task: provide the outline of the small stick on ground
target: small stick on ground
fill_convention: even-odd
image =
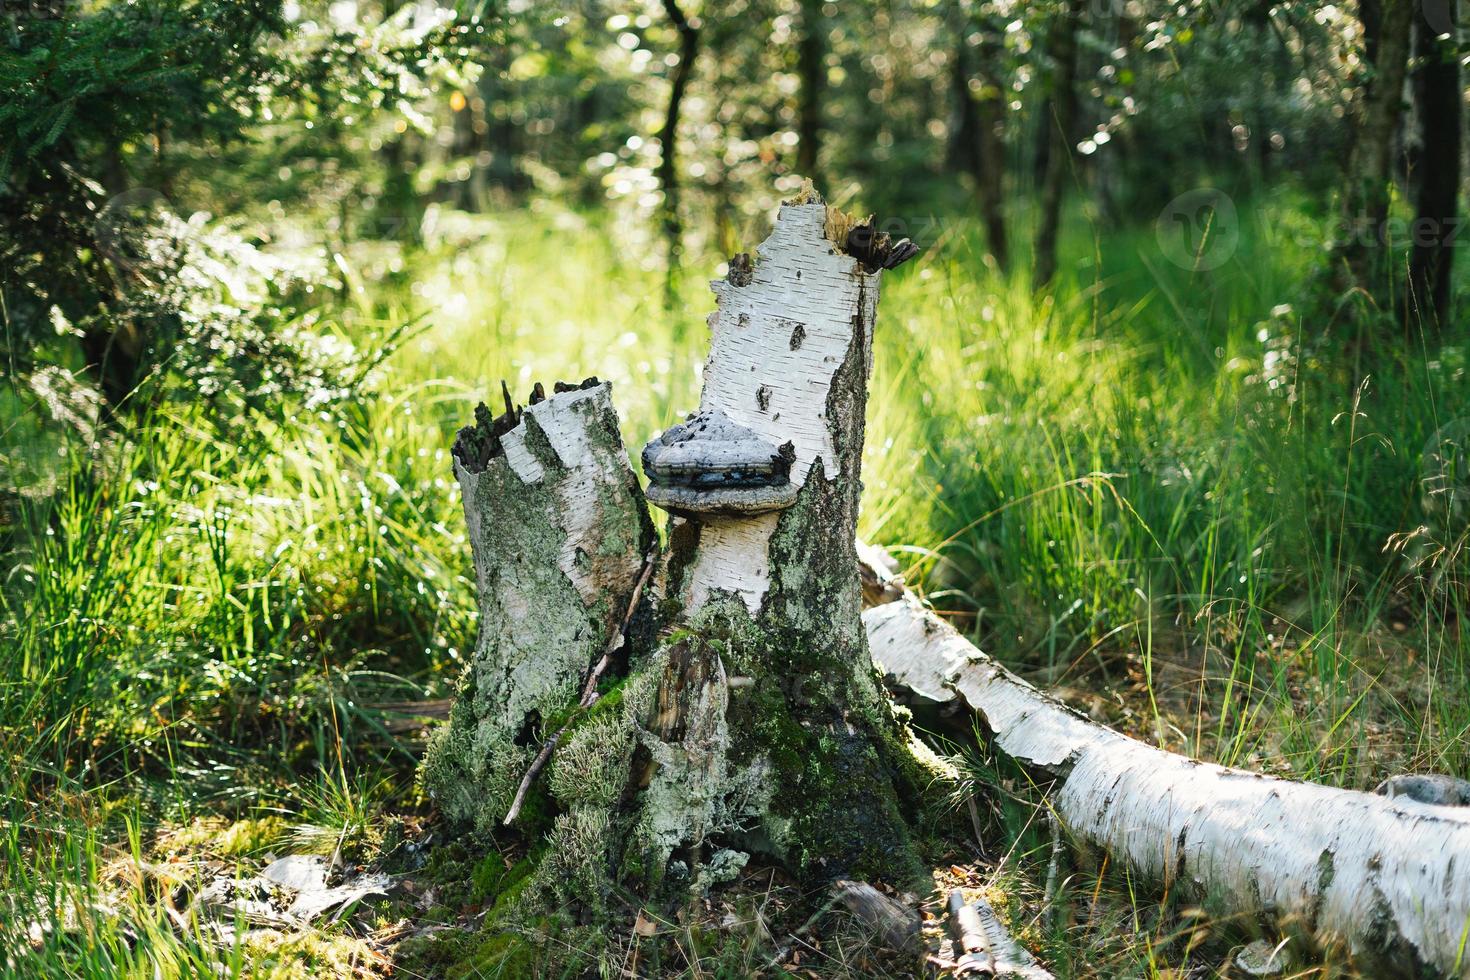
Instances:
[[[601,676],[609,664],[612,654],[622,647],[626,633],[646,585],[656,564],[656,554],[650,554],[646,558],[618,631],[591,672],[584,687],[579,703],[581,709],[590,708],[598,698],[596,688]]]
[[[786,940],[777,946],[767,967],[775,968],[789,956],[794,945],[815,926],[819,919],[830,911],[839,902],[839,895],[833,892],[824,903],[805,920],[803,924],[789,935]]]
[[[834,897],[875,934],[887,948],[897,951],[913,950],[920,933],[920,920],[913,910],[864,882],[840,880],[833,885]]]
[[[656,562],[656,554],[650,554],[646,558],[620,626],[586,680],[576,711],[568,722],[548,739],[523,776],[511,805],[502,823],[509,827],[519,815],[527,794],[535,779],[551,757],[564,735],[580,716],[598,700],[597,685],[616,651],[622,647],[626,633]]]
[[[1051,832],[1051,853],[1046,877],[1042,917],[1048,928],[1054,927],[1057,911],[1055,903],[1059,886],[1059,869],[1063,848],[1061,825],[1054,811],[1049,806],[1046,812]]]
[[[979,813],[975,794],[971,793],[966,799],[967,808],[972,827],[977,854],[982,861],[989,861],[984,844],[983,828]]]

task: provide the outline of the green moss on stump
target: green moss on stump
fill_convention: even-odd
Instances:
[[[471,901],[496,905],[505,897],[513,898],[519,895],[520,887],[534,872],[541,856],[538,852],[507,865],[505,857],[498,853],[488,855],[477,864],[471,873]]]
[[[461,681],[449,724],[431,739],[422,769],[423,783],[449,820],[490,832],[499,826],[541,741],[574,713],[584,675],[621,623],[626,597],[610,593],[582,595],[578,585],[585,576],[596,582],[630,582],[656,538],[636,477],[628,466],[616,415],[604,393],[572,401],[567,410],[581,417],[587,453],[620,478],[587,480],[583,471],[563,464],[532,409],[520,415],[521,445],[545,476],[525,483],[505,456],[471,457],[479,467],[456,467],[464,492],[478,582],[480,635]],[[568,567],[564,557],[569,531],[561,525],[568,489],[595,496],[595,538],[579,537]],[[472,432],[466,439],[490,439]]]
[[[589,611],[575,637],[542,646],[541,655],[560,664],[556,683],[532,670],[529,688],[508,716],[499,700],[526,678],[483,668],[488,650],[479,650],[464,690],[449,730],[436,737],[424,776],[447,814],[489,830],[498,824],[537,747],[566,725],[560,746],[536,785],[516,829],[540,843],[533,856],[510,868],[497,856],[466,869],[467,893],[494,906],[486,919],[502,938],[456,937],[435,975],[489,958],[528,965],[503,937],[512,923],[523,943],[528,929],[597,929],[613,921],[611,896],[621,887],[654,904],[677,905],[738,873],[753,853],[781,862],[812,886],[845,876],[909,885],[927,879],[913,840],[914,805],[932,776],[910,750],[908,729],[886,698],[867,652],[853,538],[860,484],[862,385],[854,395],[829,403],[829,415],[848,436],[834,440],[847,465],[830,479],[818,460],[769,542],[770,588],[756,616],[735,596],[717,596],[689,618],[680,600],[689,560],[697,553],[699,530],[691,521],[675,527],[658,616],[650,612],[628,639],[626,677],[603,679],[609,690],[585,713],[575,707],[577,679],[600,652],[606,608]],[[642,511],[624,527],[610,526],[599,547],[575,556],[580,570],[625,554],[631,542],[652,543]],[[494,548],[502,554],[548,553],[535,528],[496,526]],[[482,622],[496,643],[509,628],[495,596],[482,597]],[[548,468],[556,461],[533,423],[525,445]],[[581,610],[580,602],[548,583],[536,601]],[[503,500],[525,495],[525,488],[497,487],[483,477],[473,491]],[[841,371],[865,371],[866,351],[856,343]],[[657,640],[652,631],[661,623],[676,623],[679,631]],[[564,623],[553,615],[540,631],[562,636]],[[590,429],[615,439],[616,419]],[[588,959],[562,948],[561,962]],[[511,724],[534,714],[534,726]]]
[[[517,933],[505,931],[478,932],[455,929],[406,940],[397,947],[394,958],[395,972],[411,977],[432,977],[447,980],[476,980],[492,977],[519,978],[544,975],[546,953]]]
[[[847,657],[800,630],[760,628],[738,601],[708,607],[695,630],[723,647],[727,672],[754,678],[753,685],[732,690],[728,711],[733,765],[750,767],[762,758],[770,765],[773,786],[767,830],[779,857],[813,885],[844,876],[906,884],[926,877],[907,827],[910,815],[899,810],[898,799],[916,799],[919,765],[908,750],[906,732],[873,683],[871,664],[855,667]]]

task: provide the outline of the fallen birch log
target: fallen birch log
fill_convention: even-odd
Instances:
[[[1267,923],[1320,949],[1343,949],[1371,975],[1470,976],[1465,950],[1470,917],[1470,810],[1292,781],[1201,762],[1163,751],[1093,723],[999,666],[911,596],[866,610],[863,617],[873,657],[894,683],[933,702],[961,701],[977,714],[999,748],[1025,768],[1055,779],[1051,803],[1071,834],[1171,888],[1183,888],[1214,910]]]

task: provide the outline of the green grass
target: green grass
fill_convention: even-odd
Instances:
[[[533,380],[610,378],[631,448],[694,406],[715,257],[692,261],[677,314],[664,311],[661,277],[639,232],[609,217],[525,211],[485,218],[446,214],[421,255],[365,242],[341,257],[363,291],[346,297],[337,327],[351,338],[426,313],[370,392],[346,404],[231,420],[173,403],[116,440],[96,466],[57,465],[55,490],[10,503],[0,570],[0,970],[22,975],[231,976],[330,970],[341,949],[218,948],[205,934],[170,923],[146,866],[198,821],[283,820],[299,849],[371,851],[383,815],[422,806],[412,785],[414,743],[391,734],[384,704],[447,695],[473,637],[472,579],[448,444],[503,376],[523,396]],[[1167,263],[1148,228],[1102,231],[1077,223],[1054,297],[986,270],[976,231],[963,221],[885,285],[877,339],[861,533],[898,551],[912,581],[995,656],[1124,730],[1198,756],[1361,788],[1404,768],[1466,773],[1470,650],[1458,627],[1468,596],[1463,473],[1458,510],[1425,488],[1425,444],[1470,407],[1465,346],[1366,359],[1336,323],[1302,303],[1320,253],[1281,233],[1307,220],[1305,207],[1285,195],[1242,210],[1242,246],[1223,268],[1195,275]],[[1149,975],[1186,961],[1191,929],[1144,884],[1093,874],[1113,903],[1085,920],[1099,942],[1069,945],[1102,975]],[[1010,875],[1044,872],[1047,845],[1015,828]],[[183,860],[192,867],[213,847],[206,833]],[[80,929],[39,929],[72,915]]]

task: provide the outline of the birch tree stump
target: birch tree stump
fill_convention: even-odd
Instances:
[[[447,727],[436,734],[425,759],[425,781],[445,815],[485,831],[504,819],[525,772],[538,752],[543,729],[577,705],[584,679],[619,628],[646,554],[653,548],[654,532],[639,485],[626,456],[610,394],[611,385],[590,380],[581,386],[558,385],[559,392],[522,410],[507,401],[506,414],[495,418],[481,405],[475,426],[462,430],[451,453],[462,492],[479,598],[479,635]]]
[[[445,817],[485,831],[507,822],[545,843],[521,902],[537,910],[577,908],[582,921],[605,913],[615,886],[653,901],[698,893],[735,876],[752,857],[781,863],[810,884],[851,876],[907,884],[923,874],[910,838],[909,819],[928,777],[867,653],[854,542],[871,343],[882,271],[914,253],[911,244],[889,242],[808,192],[785,206],[756,259],[737,255],[725,280],[712,284],[717,299],[700,411],[651,442],[644,452],[648,499],[671,512],[670,543],[645,594],[654,539],[643,497],[623,449],[607,386],[589,381],[493,419],[483,407],[454,448],[480,593],[480,635],[449,724],[432,742],[423,777]]]
[[[851,241],[852,220],[810,194],[786,205],[753,264],[738,256],[725,280],[711,284],[717,298],[699,413],[650,444],[644,455],[650,500],[674,514],[664,590],[681,638],[655,655],[663,664],[657,716],[640,743],[653,764],[640,776],[645,805],[638,838],[651,872],[670,857],[693,864],[709,850],[740,862],[749,850],[767,850],[810,878],[858,877],[902,878],[919,873],[896,788],[914,775],[906,733],[895,721],[867,652],[855,548],[866,396],[883,255],[854,256],[867,242]]]

